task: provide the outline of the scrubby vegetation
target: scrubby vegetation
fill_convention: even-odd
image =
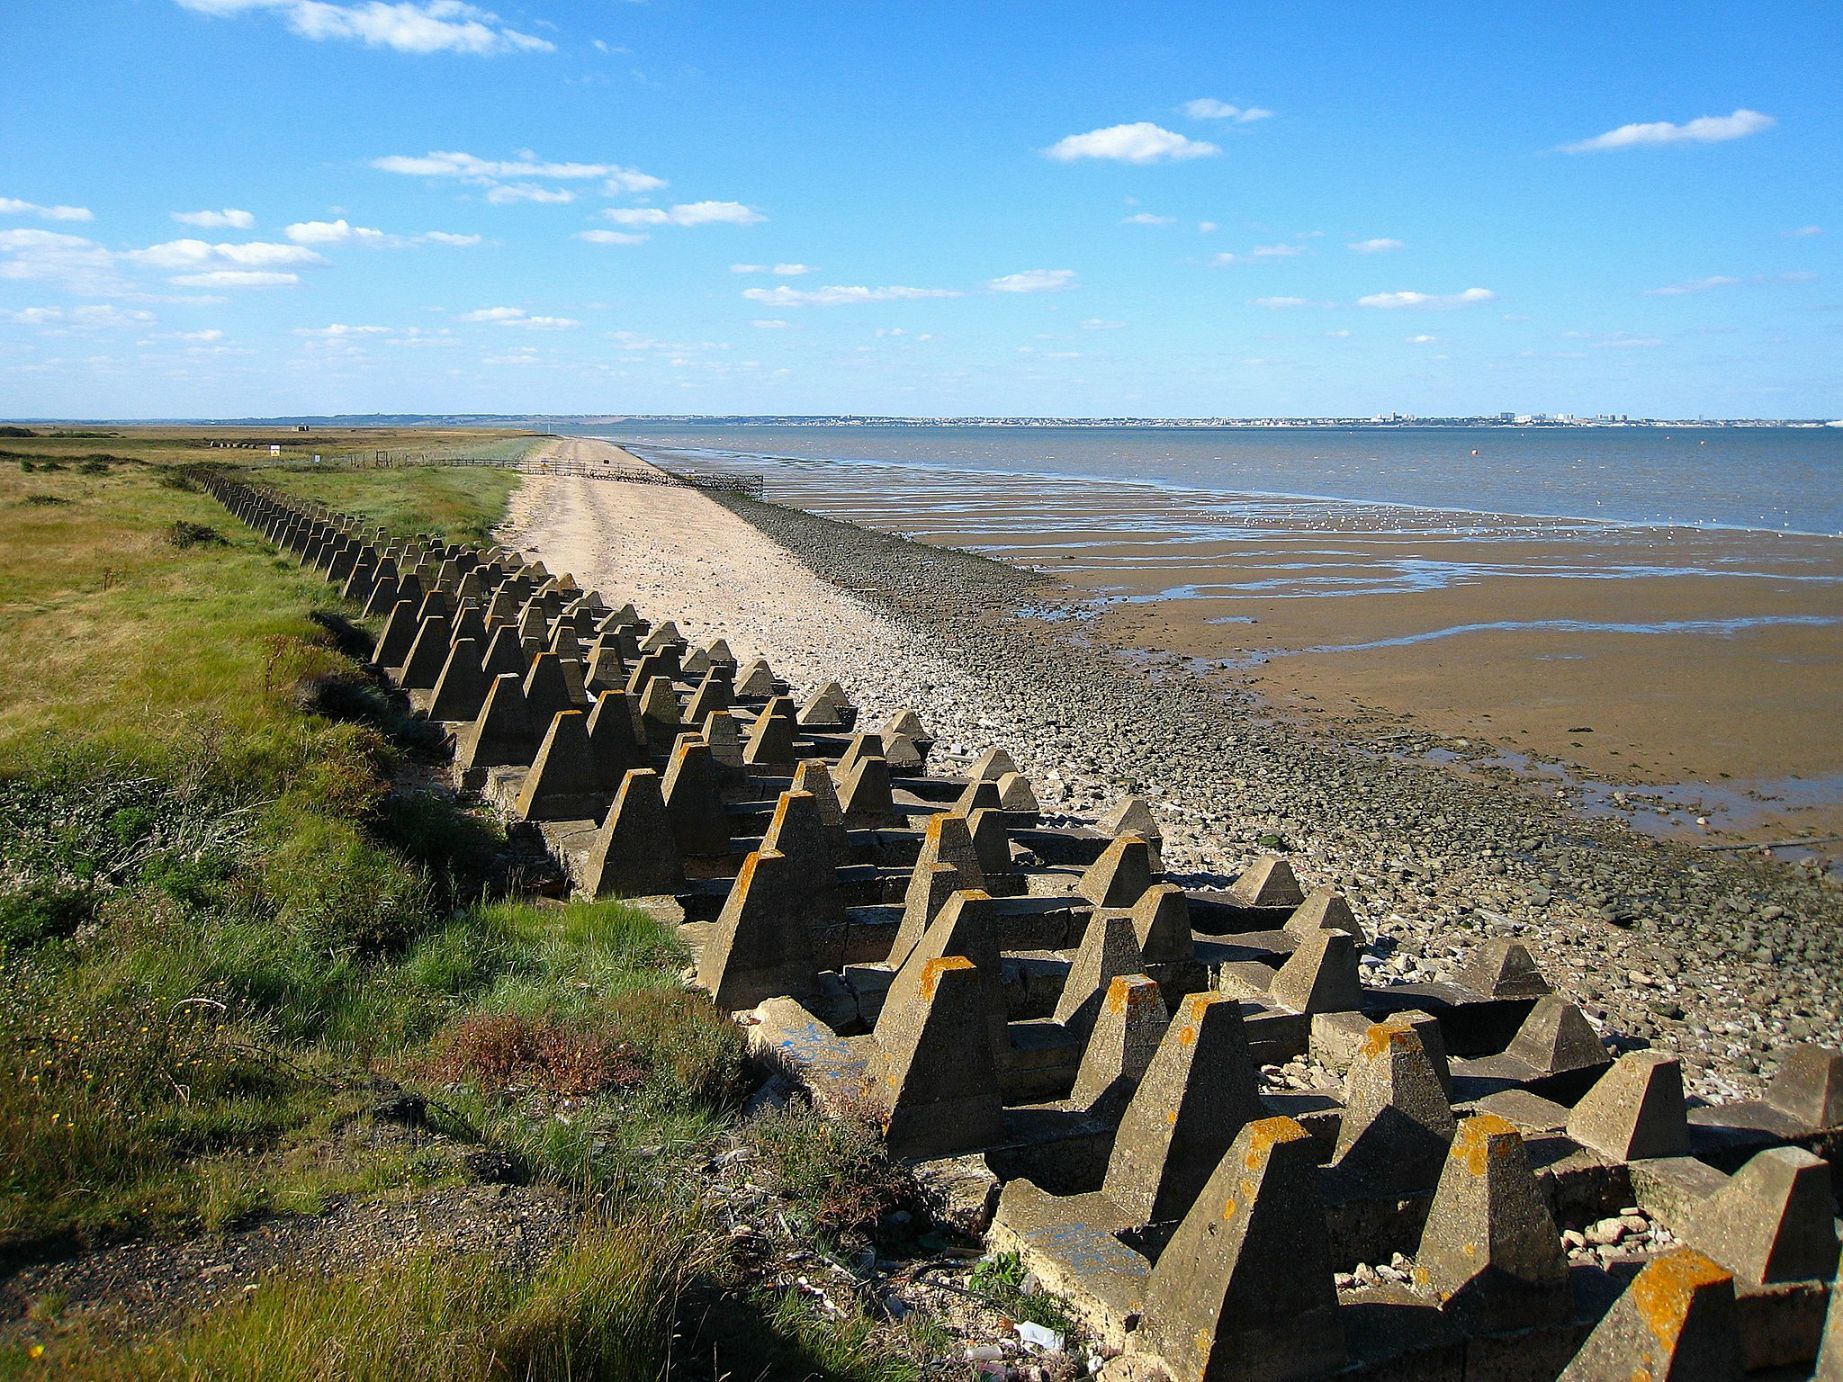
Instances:
[[[438,786],[426,742],[350,655],[364,633],[326,609],[328,590],[234,523],[176,469],[134,462],[0,473],[12,540],[0,548],[0,621],[10,630],[0,674],[0,1258],[13,1270],[150,1237],[172,1239],[490,1181],[528,1186],[566,1200],[578,1226],[531,1271],[478,1252],[384,1255],[357,1273],[286,1272],[200,1314],[100,1316],[44,1298],[22,1319],[0,1320],[0,1374],[52,1365],[78,1377],[661,1377],[667,1369],[769,1376],[907,1377],[914,1367],[860,1311],[838,1316],[752,1284],[700,1197],[698,1170],[720,1146],[753,1145],[817,1242],[866,1231],[901,1198],[900,1180],[864,1134],[797,1111],[737,1125],[746,1079],[738,1029],[679,979],[686,957],[671,932],[625,904],[532,901],[522,861],[490,818]],[[511,478],[483,469],[257,475],[399,526],[477,537],[498,515]]]

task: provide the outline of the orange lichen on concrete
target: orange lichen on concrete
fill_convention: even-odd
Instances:
[[[1490,1157],[1494,1155],[1501,1159],[1513,1153],[1518,1135],[1514,1126],[1501,1116],[1490,1113],[1482,1113],[1462,1120],[1450,1154],[1462,1163],[1472,1176],[1483,1176],[1487,1171]]]
[[[939,977],[944,972],[956,970],[969,970],[974,968],[973,962],[962,956],[945,956],[928,961],[924,964],[919,986],[921,996],[925,999],[932,998],[938,985]]]
[[[1400,1023],[1386,1022],[1372,1024],[1367,1030],[1360,1048],[1362,1057],[1373,1060],[1383,1055],[1392,1046],[1401,1044],[1403,1040],[1414,1035],[1412,1028]]]
[[[1267,1158],[1274,1146],[1309,1138],[1310,1134],[1294,1119],[1282,1115],[1253,1121],[1244,1130],[1248,1140],[1248,1146],[1246,1163],[1249,1170],[1256,1170]]]
[[[1731,1279],[1731,1274],[1700,1252],[1686,1248],[1656,1259],[1639,1274],[1630,1288],[1637,1313],[1647,1329],[1666,1349],[1673,1348],[1687,1320],[1689,1309],[1697,1290]]]

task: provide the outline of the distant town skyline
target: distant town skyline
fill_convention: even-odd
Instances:
[[[1131,8],[761,6],[664,0],[485,7],[453,0],[98,0],[0,14],[10,80],[0,98],[0,416],[189,417],[434,413],[1233,419],[1498,417],[1509,397],[1559,417],[1832,419],[1843,416],[1843,289],[1838,276],[1843,117],[1835,97],[1843,15],[1806,6],[1609,6],[1587,31],[1539,13],[1151,5]]]

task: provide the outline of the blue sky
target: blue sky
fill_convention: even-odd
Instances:
[[[1552,411],[1843,417],[1842,10],[1807,3],[1730,5],[750,4],[657,0],[479,6],[448,0],[32,0],[0,10],[0,415],[145,417],[388,411],[1228,415]]]

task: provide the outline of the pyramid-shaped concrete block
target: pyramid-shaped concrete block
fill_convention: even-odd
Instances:
[[[669,680],[664,677],[654,677],[646,685],[639,699],[639,707],[642,726],[648,743],[657,750],[664,750],[672,744],[685,726],[681,716],[680,704]]]
[[[796,758],[795,747],[796,720],[791,699],[783,695],[773,698],[757,717],[746,738],[744,752],[745,763],[752,767],[791,767]]]
[[[833,730],[845,727],[848,718],[855,717],[855,709],[838,681],[829,681],[816,690],[801,708],[798,715],[798,724],[810,728],[824,730]]]
[[[792,784],[793,790],[807,792],[814,796],[820,817],[834,839],[835,849],[843,846],[844,817],[830,772],[822,759],[804,759],[796,766]]]
[[[1005,811],[1034,818],[1040,811],[1040,805],[1030,782],[1023,774],[1014,772],[1002,776],[996,784],[1000,804]]]
[[[955,893],[975,886],[953,864],[922,861],[913,868],[905,893],[902,916],[887,959],[892,966],[900,967],[915,949],[940,910]]]
[[[903,960],[894,977],[876,1028],[885,1032],[885,1023],[898,1021],[904,1003],[894,995],[907,994],[920,983],[926,965],[947,955],[961,955],[972,962],[979,977],[980,1017],[988,1033],[994,1062],[1002,1070],[1010,1057],[1006,1004],[1001,981],[1002,960],[998,936],[998,921],[993,898],[977,889],[952,892],[929,924],[921,940]]]
[[[1239,906],[1253,908],[1297,908],[1304,902],[1305,896],[1287,859],[1269,855],[1258,860],[1239,876],[1228,891],[1230,901]]]
[[[873,828],[897,824],[900,818],[894,807],[893,789],[886,760],[876,756],[866,756],[860,759],[843,785],[840,794],[840,806],[847,824],[853,828]]]
[[[1488,998],[1539,998],[1552,993],[1552,988],[1526,947],[1515,939],[1498,938],[1485,941],[1473,951],[1455,977],[1460,985]]]
[[[528,821],[598,819],[614,785],[600,770],[589,739],[586,716],[578,709],[556,713],[517,795],[513,814]]]
[[[1415,1284],[1433,1293],[1445,1310],[1474,1330],[1505,1332],[1565,1322],[1570,1312],[1567,1257],[1521,1136],[1506,1119],[1484,1112],[1461,1121],[1440,1177],[1415,1256]]]
[[[866,1098],[878,1111],[890,1152],[899,1157],[939,1158],[972,1151],[1000,1140],[1003,1129],[1003,1107],[984,1016],[986,1003],[977,969],[965,956],[946,956],[927,961],[913,986],[892,990],[881,1021],[866,1079]]]
[[[760,847],[786,856],[796,876],[806,881],[808,923],[815,931],[844,923],[845,907],[838,885],[832,840],[819,811],[816,796],[805,791],[790,791],[780,794]]]
[[[731,841],[730,822],[722,800],[720,771],[707,745],[692,736],[682,736],[673,749],[663,785],[664,798],[681,854],[689,858],[710,858],[729,854]]]
[[[1018,766],[1004,748],[992,747],[984,751],[967,770],[968,780],[996,782],[1007,773],[1019,771]]]
[[[1097,907],[1131,908],[1155,880],[1148,841],[1136,835],[1127,835],[1114,839],[1096,860],[1085,869],[1076,886],[1076,894]]]
[[[1801,1044],[1788,1051],[1768,1086],[1765,1097],[1768,1104],[1798,1121],[1811,1131],[1826,1131],[1843,1126],[1843,1052],[1811,1044]]]
[[[735,683],[737,695],[754,699],[770,697],[774,694],[776,678],[766,659],[758,657],[751,662]]]
[[[436,681],[427,715],[430,720],[441,722],[470,722],[477,716],[485,701],[488,681],[481,667],[481,646],[475,640],[462,638],[452,644],[440,675]]]
[[[647,749],[635,726],[636,710],[625,691],[611,690],[599,693],[586,725],[591,747],[600,770],[607,781],[620,782],[628,771],[649,766]]]
[[[774,996],[808,997],[816,990],[817,970],[805,905],[805,884],[783,855],[756,850],[746,857],[711,935],[700,955],[696,982],[711,993],[719,1008],[729,1011],[753,1008]]]
[[[1091,1031],[1114,978],[1142,972],[1145,963],[1138,946],[1130,915],[1098,913],[1091,919],[1074,957],[1052,1019],[1074,1034],[1085,1038]]]
[[[1002,810],[1002,800],[996,781],[975,779],[970,781],[956,799],[952,810],[954,814],[970,817],[977,810],[989,809]]]
[[[1679,1060],[1658,1052],[1641,1050],[1623,1055],[1573,1108],[1566,1125],[1568,1137],[1615,1162],[1687,1155],[1690,1147]]]
[[[1010,896],[1016,871],[1012,855],[1007,814],[1000,809],[982,808],[968,814],[969,830],[989,891]]]
[[[398,675],[399,684],[406,690],[431,690],[439,679],[447,661],[451,646],[451,622],[446,616],[435,615],[421,623]]]
[[[1130,911],[1136,941],[1146,962],[1152,965],[1181,962],[1192,959],[1195,954],[1194,936],[1190,924],[1188,899],[1183,889],[1171,883],[1156,883],[1145,889]]]
[[[1359,947],[1367,943],[1366,933],[1342,893],[1330,886],[1313,890],[1294,911],[1285,922],[1284,930],[1296,936],[1302,936],[1318,930],[1338,930],[1350,935]]]
[[[409,651],[419,627],[416,618],[416,604],[409,599],[399,599],[391,608],[373,650],[372,664],[390,674],[399,668]]]
[[[1325,1377],[1342,1370],[1345,1349],[1311,1136],[1293,1119],[1268,1117],[1242,1127],[1154,1266],[1147,1286],[1141,1326],[1131,1337],[1129,1348],[1161,1358],[1175,1379],[1300,1379]]]
[[[500,675],[516,675],[522,680],[529,667],[529,662],[515,628],[508,625],[500,625],[493,628],[489,634],[485,654],[482,660],[482,670],[489,682]]]
[[[1117,1124],[1155,1055],[1169,1020],[1158,983],[1141,973],[1114,977],[1095,1017],[1070,1098],[1071,1104],[1109,1123]]]
[[[1743,1375],[1742,1343],[1733,1276],[1703,1254],[1687,1248],[1653,1259],[1634,1279],[1582,1345],[1557,1382],[1708,1382],[1738,1382]]]
[[[1437,1184],[1457,1128],[1446,1092],[1417,1032],[1405,1023],[1373,1023],[1359,1046],[1346,1080],[1344,1106],[1331,1167],[1347,1188],[1367,1194],[1408,1194]]]
[[[656,772],[650,769],[634,769],[626,772],[611,808],[599,828],[585,866],[582,886],[592,896],[650,896],[675,892],[684,882],[684,873]]]
[[[1611,1058],[1600,1039],[1579,1008],[1557,995],[1551,994],[1539,999],[1514,1036],[1505,1052],[1544,1074],[1554,1075],[1610,1063]]]
[[[1702,1250],[1748,1284],[1835,1279],[1839,1248],[1834,1219],[1835,1203],[1830,1164],[1800,1147],[1778,1147],[1757,1153],[1716,1194],[1696,1205],[1675,1230],[1680,1241]]]
[[[1122,1118],[1102,1187],[1107,1197],[1138,1224],[1176,1219],[1184,1214],[1243,1125],[1264,1115],[1258,1092],[1258,1071],[1247,1043],[1238,1002],[1225,994],[1199,993],[1184,997]]]
[[[456,737],[455,768],[463,775],[482,771],[488,767],[526,764],[535,755],[539,742],[537,732],[527,711],[520,678],[515,675],[504,675],[493,679],[479,715]]]
[[[1151,841],[1162,839],[1162,829],[1144,798],[1130,794],[1100,817],[1096,825],[1103,833],[1116,837],[1126,834],[1134,834]]]
[[[1309,1014],[1355,1010],[1360,1006],[1362,992],[1356,944],[1347,933],[1335,930],[1322,930],[1308,933],[1270,981],[1268,996],[1273,1002],[1294,1012]]]
[[[685,719],[687,723],[700,725],[712,714],[729,709],[733,702],[733,692],[727,669],[711,669],[703,674],[686,708]]]

